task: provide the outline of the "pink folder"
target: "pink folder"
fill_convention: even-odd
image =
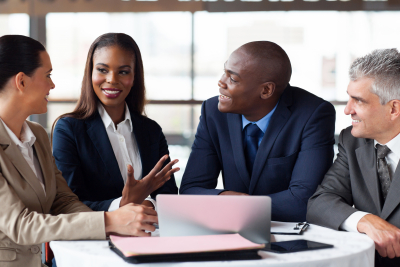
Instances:
[[[123,253],[125,257],[140,255],[169,254],[180,253],[185,253],[208,252],[219,251],[242,250],[263,248],[265,244],[256,244],[242,237],[238,234],[225,234],[221,235],[189,236],[167,237],[120,237],[111,235],[110,238],[115,247],[119,249]]]

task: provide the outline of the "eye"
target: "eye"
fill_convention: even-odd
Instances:
[[[121,73],[119,74],[126,75],[130,73],[130,71],[128,71],[124,70],[119,72]]]
[[[231,77],[229,77],[230,81],[234,83],[236,83],[238,82]]]
[[[51,78],[51,75],[53,74],[49,74],[48,73],[47,78]]]
[[[104,74],[108,73],[107,72],[107,70],[103,68],[97,68],[98,71]]]

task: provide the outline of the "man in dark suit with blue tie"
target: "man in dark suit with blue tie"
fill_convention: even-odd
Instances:
[[[218,83],[221,96],[208,99],[203,103],[200,120],[192,150],[182,181],[180,189],[180,194],[227,195],[269,195],[272,200],[272,220],[285,221],[305,221],[307,201],[314,192],[332,163],[334,138],[335,110],[331,104],[316,96],[302,89],[290,86],[291,68],[290,60],[284,50],[275,43],[264,41],[246,43],[231,54],[224,67],[224,73]],[[220,172],[222,172],[224,190],[215,189]]]

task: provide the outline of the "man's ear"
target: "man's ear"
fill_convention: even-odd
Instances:
[[[391,100],[389,103],[391,110],[391,111],[390,115],[392,120],[394,120],[400,117],[400,100],[394,99],[396,100]]]
[[[15,77],[14,80],[14,84],[17,90],[21,92],[24,92],[27,84],[27,80],[28,76],[24,73],[23,72],[19,72]]]
[[[276,88],[276,84],[273,82],[266,82],[262,84],[262,87],[263,89],[261,93],[261,98],[263,99],[267,99],[271,97],[274,93]]]

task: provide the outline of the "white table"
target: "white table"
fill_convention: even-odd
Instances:
[[[213,266],[275,266],[284,267],[288,266],[305,267],[345,267],[364,266],[362,267],[374,266],[374,252],[375,248],[374,243],[370,238],[362,234],[337,231],[314,225],[310,225],[303,235],[272,235],[272,241],[282,241],[298,239],[305,239],[334,245],[335,248],[284,254],[280,254],[261,251],[258,253],[262,256],[262,260],[203,262],[166,263],[148,264],[144,264],[136,265],[142,267],[155,266],[165,267],[169,266],[178,267],[188,267]],[[52,241],[50,245],[54,253],[58,267],[69,267],[74,266],[91,267],[131,267],[135,265],[127,263],[108,248],[108,241]]]

